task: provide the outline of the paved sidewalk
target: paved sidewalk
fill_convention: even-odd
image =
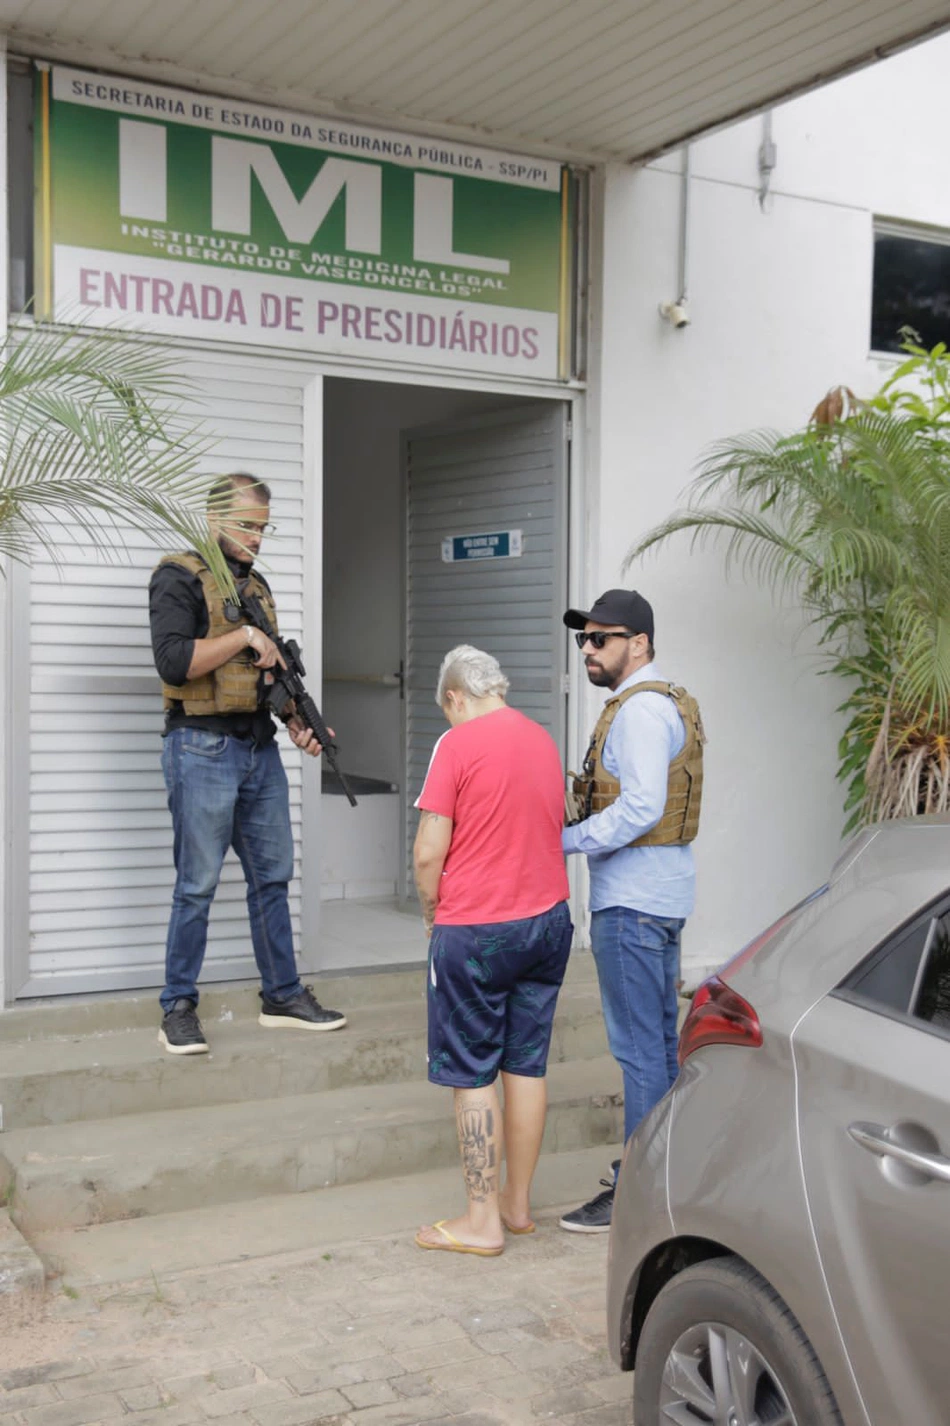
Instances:
[[[540,1215],[537,1235],[509,1240],[504,1256],[488,1260],[418,1250],[408,1234],[337,1244],[332,1250],[288,1253],[225,1266],[163,1274],[110,1286],[51,1284],[49,1299],[32,1322],[0,1321],[0,1426],[85,1426],[122,1421],[127,1426],[388,1426],[452,1423],[456,1426],[630,1426],[632,1380],[612,1367],[603,1340],[606,1237],[563,1233],[551,1211]]]

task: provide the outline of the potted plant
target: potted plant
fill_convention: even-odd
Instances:
[[[950,810],[950,363],[944,343],[926,351],[905,331],[905,359],[871,399],[859,401],[848,388],[836,388],[817,406],[805,428],[788,436],[765,430],[718,443],[704,457],[684,508],[642,537],[628,555],[627,564],[680,532],[689,532],[695,546],[713,538],[724,542],[726,564],[797,600],[816,629],[830,671],[848,681],[841,709],[848,719],[839,747],[839,777],[846,785],[847,831],[874,820]]]

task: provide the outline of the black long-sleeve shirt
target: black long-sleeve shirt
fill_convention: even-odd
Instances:
[[[164,563],[153,572],[149,587],[149,612],[153,655],[157,671],[165,683],[179,688],[185,684],[193,653],[195,640],[207,637],[209,628],[207,605],[199,578],[180,565]],[[266,708],[260,707],[255,711],[230,714],[188,715],[180,702],[176,702],[166,713],[166,732],[181,726],[195,726],[262,743],[272,738],[276,731],[274,722]],[[237,579],[247,577],[250,566],[229,561],[230,568]]]

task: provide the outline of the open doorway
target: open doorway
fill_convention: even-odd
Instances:
[[[459,641],[479,643],[497,655],[512,681],[511,701],[558,733],[562,733],[564,641],[553,626],[566,582],[567,409],[565,403],[382,382],[328,378],[324,390],[324,502],[323,695],[326,720],[337,732],[342,762],[360,803],[352,810],[329,769],[324,769],[321,850],[321,969],[408,964],[425,959],[426,945],[412,900],[406,860],[413,833],[414,804],[434,742],[445,727],[432,696],[443,653]],[[475,535],[508,536],[503,553],[498,541],[480,555],[464,543]]]

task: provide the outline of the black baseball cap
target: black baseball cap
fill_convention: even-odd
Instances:
[[[583,630],[588,621],[606,625],[617,624],[622,625],[634,633],[645,633],[652,645],[654,637],[654,619],[652,607],[646,599],[635,590],[612,589],[599,596],[589,612],[570,608],[563,616],[563,622],[569,628]]]

